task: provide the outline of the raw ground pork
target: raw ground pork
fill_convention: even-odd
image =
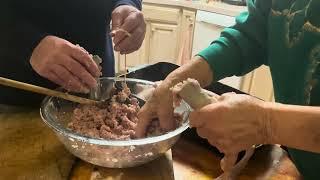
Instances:
[[[128,140],[134,138],[134,129],[138,120],[137,115],[140,109],[139,103],[137,99],[130,96],[131,93],[129,88],[125,84],[124,87],[121,91],[113,95],[110,102],[106,102],[101,104],[93,105],[81,105],[77,108],[75,108],[72,117],[71,121],[68,125],[69,129],[80,134],[91,137],[115,140]],[[150,124],[145,135],[150,136],[154,136],[159,135],[165,133],[160,129],[159,122],[156,118]],[[181,115],[175,115],[175,119],[178,125],[180,125],[182,121]]]

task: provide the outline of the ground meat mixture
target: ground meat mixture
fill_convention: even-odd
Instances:
[[[107,139],[116,140],[128,140],[134,138],[134,129],[138,120],[137,115],[140,109],[138,100],[130,95],[131,93],[129,88],[125,84],[120,92],[116,93],[116,89],[112,92],[115,92],[110,101],[103,103],[95,105],[79,105],[79,107],[75,108],[72,117],[71,121],[68,125],[68,128],[77,133],[90,137]],[[160,129],[159,122],[156,118],[150,124],[147,130],[146,136],[152,136],[159,135],[165,133]],[[177,116],[176,121],[181,123],[182,121],[181,116]]]

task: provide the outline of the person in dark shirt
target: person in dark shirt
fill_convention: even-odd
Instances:
[[[55,88],[59,86],[71,91],[85,93],[87,92],[97,84],[95,78],[101,75],[98,67],[94,62],[90,54],[97,55],[102,58],[102,76],[114,76],[114,61],[113,46],[110,32],[113,31],[113,35],[114,49],[122,54],[128,54],[139,49],[144,39],[146,26],[141,11],[141,0],[50,0],[46,1],[34,0],[29,1],[5,0],[1,6],[1,23],[0,60],[0,76],[20,81],[50,88]],[[38,105],[43,96],[11,88],[0,86],[0,104],[15,105]],[[132,34],[129,38],[123,31],[115,31],[120,28]]]

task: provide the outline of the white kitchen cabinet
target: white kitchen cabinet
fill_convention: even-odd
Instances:
[[[213,40],[219,38],[221,31],[226,27],[228,27],[234,25],[235,21],[235,17],[220,14],[203,11],[198,11],[197,14],[196,19],[196,23],[194,32],[193,49],[192,55],[194,56],[199,52],[209,46]],[[240,90],[241,84],[241,77],[232,76],[234,77],[230,77],[220,80],[220,82]]]
[[[181,65],[182,65],[187,62],[192,58],[192,48],[194,33],[195,21],[196,13],[197,12],[184,9],[182,10],[181,25],[179,36],[179,43],[178,56],[176,60],[176,64]]]
[[[149,55],[147,59],[147,63],[152,64],[161,61],[165,61],[169,62],[174,63],[177,57],[178,47],[178,33],[179,29],[177,25],[166,24],[160,23],[155,23],[151,22],[150,25],[151,31],[150,35],[149,50]]]

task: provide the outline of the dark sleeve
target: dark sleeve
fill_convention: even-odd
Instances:
[[[210,46],[199,53],[198,55],[204,58],[209,63],[214,75],[214,80],[219,80],[225,77],[236,75],[239,76],[243,75],[264,64],[268,66],[267,57],[268,48],[267,50],[268,18],[271,5],[271,1],[261,0],[247,0],[248,8],[248,12],[241,13],[236,19],[236,23],[234,26],[224,29],[219,39],[215,40]]]
[[[48,35],[48,34],[32,23],[28,17],[24,16],[19,8],[14,1],[5,0],[5,4],[2,8],[2,13],[1,23],[5,25],[1,29],[1,34],[0,36],[2,40],[0,43],[1,52],[0,56],[8,58],[14,61],[23,61],[23,63],[19,62],[15,65],[23,65],[28,68],[30,67],[29,60],[34,49],[44,37]]]
[[[131,5],[135,7],[140,10],[142,9],[142,0],[114,0],[114,8],[115,8],[121,5]]]
[[[17,7],[13,2],[13,0],[5,0],[1,2],[0,9],[0,21],[1,25],[0,42],[0,76],[45,87],[53,88],[56,86],[47,80],[39,76],[32,68],[29,62],[33,50],[47,34],[38,27],[30,22],[29,17],[23,15],[19,8],[23,9],[23,6]],[[0,86],[0,104],[23,105],[38,105],[44,96],[8,87]]]

